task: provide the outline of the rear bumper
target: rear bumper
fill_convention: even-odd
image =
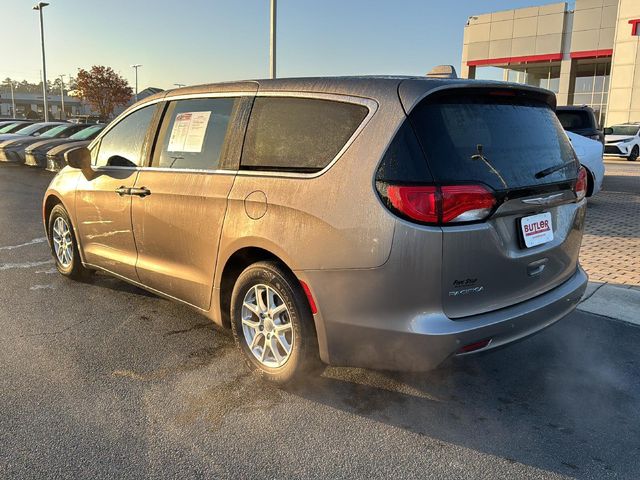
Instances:
[[[553,324],[574,310],[586,289],[587,275],[579,266],[574,275],[562,284],[548,292],[518,304],[483,314],[452,320],[441,313],[431,313],[419,314],[403,321],[397,321],[392,312],[388,312],[388,319],[379,319],[367,325],[350,323],[348,318],[341,318],[337,321],[324,321],[316,317],[316,323],[321,323],[323,340],[327,347],[321,350],[321,357],[330,364],[403,371],[422,371],[434,368],[448,358],[457,354],[463,346],[490,339],[489,345],[480,351],[484,351],[516,341],[533,334]]]

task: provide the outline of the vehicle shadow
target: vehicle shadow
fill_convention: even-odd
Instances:
[[[329,368],[322,376],[287,389],[294,395],[416,433],[439,442],[444,442],[502,457],[508,460],[559,473],[577,476],[590,474],[599,477],[640,472],[638,457],[630,458],[629,453],[640,449],[640,426],[637,359],[632,342],[640,342],[640,329],[581,314],[574,315],[532,339],[495,352],[452,360],[438,370],[421,374],[382,373],[359,369]],[[611,349],[612,336],[624,344]],[[624,331],[624,338],[617,339],[620,330]]]
[[[117,278],[101,272],[97,272],[84,282],[93,286],[111,290],[117,292],[122,292],[136,295],[144,297],[150,297],[161,298],[153,293]]]

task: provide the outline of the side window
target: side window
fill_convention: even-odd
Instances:
[[[230,125],[230,120],[237,102],[237,98],[200,98],[196,99],[179,100],[170,102],[163,119],[159,137],[159,146],[154,153],[153,166],[161,168],[214,170],[219,167]]]
[[[96,162],[96,166],[139,166],[143,163],[141,157],[146,136],[156,108],[155,104],[142,108],[132,113],[121,120],[112,128],[109,130],[101,140]]]
[[[368,109],[362,105],[318,99],[282,97],[256,97],[247,130],[241,162],[241,169],[260,170],[275,170],[299,172],[316,172],[327,166],[340,151],[367,115]]]

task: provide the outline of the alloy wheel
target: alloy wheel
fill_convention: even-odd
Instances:
[[[55,254],[58,261],[64,268],[68,268],[71,266],[73,258],[73,245],[71,231],[68,223],[61,215],[55,219],[53,227],[53,245]]]
[[[250,288],[244,298],[242,308],[242,326],[244,339],[253,356],[263,365],[272,368],[282,367],[290,357],[294,341],[294,331],[289,311],[281,295],[269,285],[259,284]]]

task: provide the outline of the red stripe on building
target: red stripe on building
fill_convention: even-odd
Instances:
[[[614,54],[612,49],[607,49],[605,50],[595,50],[575,52],[570,52],[570,57],[573,59],[586,59],[591,58],[610,57]]]
[[[489,59],[473,60],[467,62],[469,67],[470,66],[497,65],[519,63],[530,63],[550,61],[561,61],[563,56],[561,52],[556,54],[549,54],[528,56],[510,57]]]

